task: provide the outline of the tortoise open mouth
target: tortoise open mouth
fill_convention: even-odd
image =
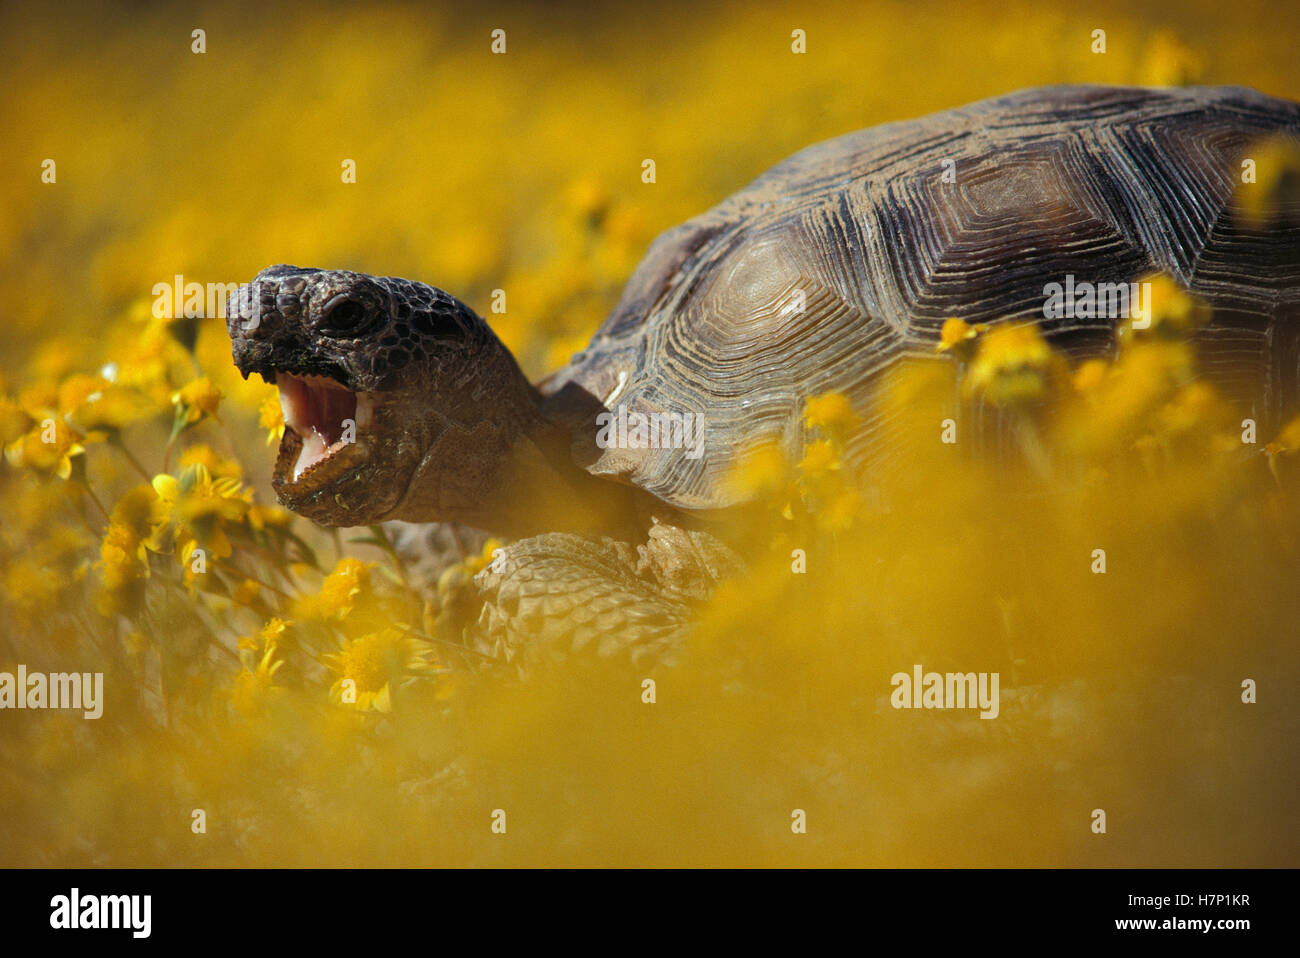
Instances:
[[[352,391],[333,379],[317,375],[301,375],[277,371],[273,379],[279,390],[285,427],[275,470],[275,484],[314,487],[335,478],[343,471],[356,463],[361,454],[360,445],[365,430],[372,422],[373,406],[370,395]]]

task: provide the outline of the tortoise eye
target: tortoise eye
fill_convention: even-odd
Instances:
[[[344,336],[357,334],[366,324],[366,310],[361,304],[345,295],[333,297],[326,305],[318,325],[319,329],[328,335]]]

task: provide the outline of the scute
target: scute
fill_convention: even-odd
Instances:
[[[1129,282],[1148,270],[1168,272],[1216,306],[1216,322],[1202,334],[1209,349],[1259,366],[1263,394],[1240,393],[1262,405],[1261,415],[1300,393],[1300,209],[1266,231],[1245,227],[1232,203],[1243,156],[1262,136],[1279,133],[1300,139],[1300,105],[1236,87],[1165,89],[1047,86],[910,121],[871,128],[807,148],[778,165],[710,211],[660,236],[632,277],[618,306],[582,353],[543,384],[553,410],[573,430],[575,459],[592,473],[634,483],[678,508],[717,509],[736,502],[723,478],[747,443],[776,437],[794,459],[803,453],[800,414],[805,397],[831,390],[845,391],[868,420],[849,451],[859,457],[887,426],[869,416],[876,374],[901,355],[929,354],[943,318],[956,315],[977,322],[1036,316],[1059,345],[1080,356],[1110,347],[1111,319],[1041,320],[1045,286],[1070,274],[1096,282]],[[704,416],[704,453],[692,459],[685,449],[597,448],[595,414],[622,406],[625,413],[690,413]]]
[[[882,264],[893,274],[880,287],[886,310],[898,318],[909,337],[932,338],[946,316],[961,315],[978,322],[1042,312],[1044,276],[1134,274],[1150,265],[1146,251],[1132,244],[1132,220],[1116,204],[1085,143],[1076,135],[1009,144],[1003,149],[963,158],[952,165],[955,182],[944,182],[941,163],[928,173],[900,177],[883,189],[881,198],[864,214],[877,231],[895,238],[892,255],[882,255]]]

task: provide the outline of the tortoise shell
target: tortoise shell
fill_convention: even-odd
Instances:
[[[831,390],[844,391],[867,420],[847,451],[863,456],[884,424],[870,412],[873,385],[882,369],[904,355],[932,355],[939,328],[947,316],[983,323],[1035,317],[1049,339],[1075,357],[1112,349],[1115,319],[1043,319],[1045,286],[1071,275],[1094,282],[1129,282],[1150,271],[1164,271],[1215,308],[1215,320],[1200,333],[1205,374],[1219,359],[1255,373],[1238,397],[1261,413],[1295,400],[1300,366],[1300,210],[1290,207],[1265,230],[1245,226],[1233,200],[1243,158],[1254,142],[1277,133],[1300,138],[1300,105],[1232,86],[1165,89],[1059,86],[1023,91],[915,120],[880,126],[811,146],[784,161],[714,208],[657,238],[589,346],[542,386],[551,399],[579,391],[609,410],[703,414],[705,454],[692,459],[685,448],[597,448],[590,417],[572,418],[575,457],[593,474],[630,482],[683,509],[719,508],[734,502],[723,478],[739,449],[757,439],[776,437],[797,458],[803,441],[799,419],[805,397]]]

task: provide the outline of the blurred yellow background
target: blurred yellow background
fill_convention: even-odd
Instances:
[[[1230,83],[1300,99],[1295,47],[1300,9],[1283,3],[972,3],[712,4],[404,4],[6,5],[0,13],[0,330],[0,426],[9,455],[0,470],[0,667],[104,669],[109,691],[103,719],[0,712],[0,864],[490,864],[1295,865],[1295,623],[1300,620],[1296,436],[1247,462],[1204,455],[1236,419],[1160,373],[1114,370],[1116,394],[1140,395],[1103,436],[1064,412],[1052,440],[1066,464],[1046,490],[918,452],[908,475],[881,478],[905,505],[840,524],[809,518],[754,546],[759,575],[719,598],[682,666],[659,674],[658,703],[643,705],[639,676],[594,667],[517,682],[482,679],[433,646],[412,650],[384,632],[387,622],[429,619],[375,549],[336,543],[270,508],[267,385],[238,379],[221,319],[176,324],[151,314],[157,282],[242,283],[273,262],[350,269],[437,284],[487,315],[492,289],[509,296],[493,326],[534,377],[561,366],[601,322],[654,235],[717,203],[793,151],[842,133],[1044,83]],[[888,675],[913,665],[1002,671],[1002,717],[890,711]],[[192,542],[211,543],[234,539],[224,592],[180,573]],[[947,409],[952,385],[921,376],[900,381],[896,401],[920,415]],[[391,711],[333,703],[331,685],[341,675],[371,676]],[[47,411],[61,423],[55,454],[30,439]],[[1115,561],[1106,578],[1089,575],[1087,555],[1103,539]],[[788,574],[792,545],[815,557],[806,578]],[[1239,704],[1240,680],[1260,681],[1259,705]],[[1106,807],[1110,832],[1094,836],[1088,814]],[[808,835],[790,832],[792,809],[808,811]],[[510,815],[506,836],[488,830],[495,808]],[[807,53],[791,53],[792,30],[806,30]],[[506,30],[506,55],[489,51],[496,28]],[[656,160],[656,183],[641,182],[643,159]],[[1093,30],[1106,30],[1107,53],[1092,53]],[[192,53],[192,30],[205,30],[206,53]],[[308,562],[291,535],[317,548]]]

